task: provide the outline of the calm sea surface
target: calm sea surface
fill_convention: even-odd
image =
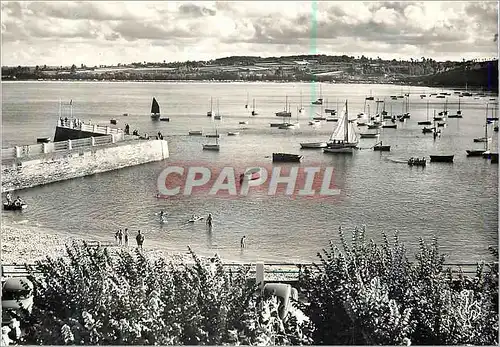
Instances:
[[[89,239],[113,240],[116,229],[127,227],[135,233],[138,228],[146,232],[146,244],[172,251],[185,251],[188,244],[200,255],[220,254],[225,259],[252,261],[312,261],[329,240],[339,244],[338,228],[341,224],[348,231],[357,225],[367,224],[367,237],[380,240],[382,231],[392,234],[396,229],[411,252],[417,249],[419,236],[429,241],[436,235],[450,262],[472,262],[491,259],[487,247],[498,243],[498,166],[480,158],[467,158],[465,150],[484,146],[472,138],[484,136],[485,109],[490,97],[460,98],[464,119],[448,119],[441,138],[434,140],[432,135],[423,135],[417,121],[426,119],[426,99],[420,99],[419,94],[446,91],[431,88],[388,85],[322,85],[322,96],[328,100],[328,107],[335,108],[347,98],[351,116],[363,111],[365,97],[386,98],[386,110],[401,114],[403,101],[391,101],[389,96],[410,93],[411,118],[404,123],[397,122],[399,129],[382,129],[381,141],[391,146],[391,152],[377,152],[367,149],[357,151],[351,156],[325,154],[320,151],[302,151],[298,143],[327,140],[336,123],[324,123],[318,127],[308,126],[309,118],[321,111],[319,106],[309,106],[319,95],[319,87],[310,84],[238,83],[116,83],[17,82],[2,84],[2,147],[35,143],[37,137],[53,137],[59,109],[59,100],[73,101],[73,116],[101,124],[109,124],[110,118],[117,118],[119,128],[127,124],[143,133],[155,134],[160,130],[169,140],[170,159],[168,160],[24,190],[20,192],[30,207],[23,213],[2,212],[3,222],[55,229]],[[213,166],[270,164],[270,154],[278,151],[304,154],[302,166],[320,164],[334,167],[335,183],[343,191],[340,197],[324,200],[292,198],[282,195],[271,197],[259,194],[233,199],[221,197],[194,196],[163,200],[155,199],[157,175],[171,162],[209,163]],[[217,123],[222,136],[220,153],[204,152],[201,145],[211,139],[186,136],[189,130],[213,131],[211,120],[207,116],[212,96],[216,112],[218,99],[223,120]],[[283,130],[268,127],[270,122],[280,122],[274,113],[283,109],[287,95],[295,118],[301,94],[305,112],[299,119],[301,129]],[[455,163],[429,163],[425,169],[408,167],[406,160],[413,156],[423,157],[432,154],[455,154]],[[192,214],[206,214],[212,212],[216,224],[210,233],[203,224],[185,224]],[[170,117],[170,122],[152,122],[149,115],[153,95],[159,101],[163,115]],[[443,100],[431,97],[430,114],[443,110]],[[459,98],[454,95],[448,97],[449,113],[456,113]],[[160,224],[156,214],[161,208],[169,212],[168,224]],[[380,140],[360,139],[360,147],[369,148]],[[493,149],[497,152],[497,135],[490,124],[488,130],[493,136]],[[247,235],[247,249],[240,251],[239,239]],[[249,117],[254,97],[259,116]],[[226,131],[240,131],[240,136],[226,137]],[[371,114],[376,112],[376,102],[370,102]],[[249,93],[249,109],[244,109]],[[239,125],[238,121],[248,121],[249,125]]]

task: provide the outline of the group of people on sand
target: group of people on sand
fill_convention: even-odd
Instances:
[[[129,235],[128,230],[126,227],[124,230],[120,229],[115,233],[115,239],[118,245],[122,246],[123,245],[128,246],[129,239]],[[142,235],[141,230],[138,230],[138,232],[136,236],[136,239],[137,247],[141,249],[143,248],[144,238],[145,240],[143,233]]]
[[[23,202],[20,196],[17,196],[16,200],[13,200],[10,192],[8,192],[6,196],[7,204],[10,206],[14,205],[19,207],[20,206],[24,203]]]

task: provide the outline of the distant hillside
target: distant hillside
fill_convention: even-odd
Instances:
[[[465,86],[473,88],[480,88],[489,91],[498,92],[498,60],[494,61],[471,63],[451,69],[447,71],[440,72],[430,75],[409,77],[409,82],[432,86],[452,87],[465,88]]]

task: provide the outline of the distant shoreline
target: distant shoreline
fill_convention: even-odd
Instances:
[[[309,84],[316,83],[340,85],[350,85],[354,84],[365,85],[384,85],[405,86],[440,89],[441,88],[457,90],[482,91],[480,92],[489,93],[494,95],[498,95],[498,91],[485,91],[481,88],[472,86],[467,88],[458,84],[449,86],[427,85],[414,83],[400,82],[379,82],[367,80],[334,82],[314,81],[290,81],[284,80],[280,81],[274,80],[262,81],[240,80],[204,80],[192,79],[180,80],[176,79],[170,80],[163,79],[157,80],[133,79],[127,80],[105,79],[26,79],[14,80],[11,79],[7,80],[2,80],[2,83],[34,83],[43,82],[66,83],[162,83],[179,84],[184,83],[203,84],[224,83],[247,84]]]

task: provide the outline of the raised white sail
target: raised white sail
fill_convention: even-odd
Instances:
[[[355,128],[354,129],[353,123],[348,121],[347,100],[344,107],[341,112],[339,120],[336,127],[334,131],[330,137],[330,141],[342,142],[348,144],[358,144],[358,139]]]

